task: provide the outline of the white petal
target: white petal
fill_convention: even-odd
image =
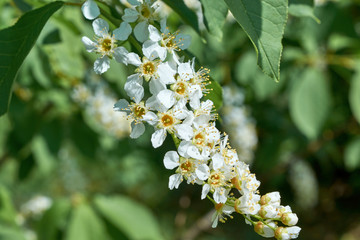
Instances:
[[[188,48],[191,44],[191,36],[189,35],[182,34],[178,34],[175,39],[175,41],[179,42],[179,41],[181,42],[179,46],[180,49],[184,50]]]
[[[176,73],[176,71],[172,68],[170,66],[167,62],[165,63],[163,63],[158,66],[158,70],[157,71],[161,81],[165,84],[171,84],[176,82],[174,76]]]
[[[146,21],[142,21],[136,25],[134,29],[134,33],[136,38],[139,42],[143,42],[147,40],[149,36],[148,23]]]
[[[127,0],[131,5],[136,6],[137,6],[141,4],[141,2],[137,0]]]
[[[193,130],[191,126],[186,124],[178,124],[180,125],[175,125],[174,127],[176,131],[176,134],[180,139],[188,141],[192,138],[193,134]]]
[[[109,24],[104,20],[100,18],[99,18],[95,20],[94,20],[92,24],[94,31],[97,36],[102,37],[108,33],[109,29]]]
[[[179,144],[178,150],[179,154],[183,157],[187,158],[190,156],[187,153],[189,147],[192,146],[191,142],[189,141],[181,141],[180,146]]]
[[[151,141],[154,148],[156,148],[160,147],[163,143],[166,137],[167,136],[166,131],[165,129],[161,129],[157,130],[152,134]]]
[[[124,86],[124,88],[127,94],[130,98],[134,100],[134,102],[139,103],[142,99],[144,95],[144,90],[143,86],[135,82],[126,82]]]
[[[96,61],[94,63],[94,70],[97,74],[101,74],[107,71],[110,67],[110,61],[108,57],[106,56],[104,56],[104,57],[96,59]]]
[[[100,15],[100,11],[96,3],[92,0],[88,0],[82,5],[81,9],[84,16],[84,17],[90,20],[94,19]]]
[[[169,179],[169,188],[171,191],[174,187],[175,188],[177,189],[179,186],[182,180],[182,178],[181,174],[174,174],[170,176]]]
[[[120,25],[120,27],[114,30],[113,33],[115,37],[115,39],[122,41],[123,41],[127,40],[132,31],[132,29],[129,23],[124,21]]]
[[[142,120],[147,122],[152,125],[154,125],[158,122],[158,118],[156,114],[150,111],[149,111],[144,115],[142,116]]]
[[[138,19],[139,14],[135,9],[127,8],[126,8],[124,12],[124,15],[122,17],[123,20],[129,23],[134,22]]]
[[[161,104],[167,109],[171,108],[175,103],[176,101],[175,97],[175,93],[173,91],[166,89],[161,91],[160,91],[157,96],[157,99],[159,102]]]
[[[117,111],[122,111],[128,113],[132,112],[129,109],[129,105],[128,101],[127,101],[124,99],[120,99],[119,101],[114,104],[114,110]]]
[[[113,55],[116,61],[124,64],[127,65],[128,61],[127,54],[128,56],[128,51],[123,47],[118,47],[114,49],[114,53]]]
[[[156,95],[161,91],[165,89],[166,89],[166,85],[159,80],[160,79],[152,79],[149,84],[149,89],[151,94]]]
[[[166,169],[173,169],[178,166],[179,166],[179,156],[176,151],[170,151],[166,153],[163,160],[164,165]]]
[[[203,156],[201,155],[199,149],[195,146],[193,145],[189,147],[187,151],[187,154],[191,157],[195,159],[202,160],[203,160]]]
[[[202,189],[201,198],[201,199],[205,199],[210,190],[210,185],[208,184],[204,184]]]
[[[136,66],[140,66],[142,63],[138,54],[132,52],[127,55],[128,60],[127,60],[129,64],[135,65]]]
[[[143,45],[142,50],[144,55],[149,59],[153,59],[158,57],[158,49],[161,49],[160,45],[156,42],[150,41],[152,40],[148,40],[143,43]]]
[[[82,36],[82,41],[84,44],[87,51],[90,52],[94,51],[96,48],[96,43],[95,43],[87,37],[85,35],[83,38]]]
[[[192,78],[193,77],[193,73],[192,69],[190,65],[190,62],[185,62],[187,63],[180,63],[178,67],[178,71],[179,75],[182,79],[188,80]]]
[[[213,168],[216,170],[220,168],[224,165],[224,160],[221,154],[220,153],[216,153],[212,158]]]
[[[227,199],[227,193],[225,189],[221,187],[217,188],[216,188],[214,193],[213,196],[215,202],[218,203],[225,203]]]
[[[165,34],[169,33],[168,32],[168,30],[166,24],[167,19],[166,18],[162,18],[164,19],[161,19],[160,24],[161,28],[161,32]]]
[[[135,122],[134,120],[131,124],[132,130],[130,136],[131,138],[135,139],[139,137],[144,133],[145,129],[145,125],[143,123],[139,122],[140,123],[135,123]]]
[[[161,34],[160,33],[157,28],[152,25],[150,25],[148,26],[149,34],[149,39],[155,42],[157,42],[161,40],[162,40]]]
[[[209,175],[210,175],[210,171],[209,167],[205,164],[201,164],[195,171],[196,174],[199,179],[204,181],[204,180],[208,179]]]

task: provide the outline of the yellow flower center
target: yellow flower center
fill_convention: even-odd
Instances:
[[[147,63],[143,64],[143,74],[149,75],[153,75],[155,71],[155,67],[153,63],[149,61],[150,62],[145,62]]]
[[[134,115],[139,118],[140,118],[145,114],[145,110],[144,108],[140,106],[136,106],[134,109]]]
[[[175,122],[173,117],[170,115],[166,114],[162,116],[161,121],[161,122],[164,127],[168,127],[174,124],[174,122]]]

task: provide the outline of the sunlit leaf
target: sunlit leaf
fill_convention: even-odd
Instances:
[[[186,6],[182,0],[175,0],[177,1],[171,0],[163,0],[164,4],[165,3],[170,7],[181,17],[184,22],[190,26],[200,35],[201,35],[199,28],[198,20],[196,14]]]
[[[161,233],[160,228],[155,218],[149,209],[133,200],[123,196],[110,197],[98,196],[95,200],[95,204],[98,209],[105,218],[127,235],[130,239],[137,240],[141,240],[145,239],[150,240],[159,240],[164,239]]]
[[[228,8],[226,4],[222,1],[216,0],[201,0],[202,5],[203,7],[203,11],[206,22],[205,22],[210,33],[216,37],[219,41],[222,39],[223,33],[223,26],[228,12]]]
[[[282,49],[281,41],[283,37],[285,25],[286,25],[288,6],[287,0],[225,0],[230,10],[240,25],[248,35],[254,46],[258,56],[258,60],[257,63],[264,72],[266,74],[277,81],[280,79],[280,61]]]
[[[0,31],[0,116],[7,112],[12,84],[17,72],[25,58],[35,43],[43,27],[51,15],[63,6],[64,2],[56,1],[58,2],[51,3],[41,8],[25,13],[14,26],[8,28]]]
[[[346,169],[350,171],[355,170],[355,169],[360,167],[360,138],[356,138],[349,143],[348,144],[345,149],[344,156],[344,161]]]
[[[323,73],[318,70],[312,69],[307,69],[304,73],[295,80],[296,81],[290,94],[290,114],[295,124],[303,134],[307,136],[309,139],[313,139],[318,136],[329,113],[331,99],[329,86]]]

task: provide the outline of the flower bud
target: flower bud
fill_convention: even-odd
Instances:
[[[277,209],[271,205],[262,205],[261,208],[258,213],[259,213],[259,215],[263,218],[275,218],[277,215]]]
[[[262,196],[260,202],[261,205],[267,205],[267,204],[275,206],[280,206],[280,197],[281,199],[279,192],[270,192],[272,193],[268,193]]]
[[[275,229],[275,238],[279,240],[284,240],[293,239],[297,238],[301,229],[300,227],[294,226],[292,227],[287,228],[281,227],[279,227]]]
[[[260,235],[267,238],[274,237],[274,231],[268,226],[262,222],[258,221],[254,226],[254,231]],[[276,225],[274,222],[270,222],[269,225],[273,227],[277,226]]]
[[[281,217],[281,219],[282,223],[288,226],[293,226],[297,224],[298,220],[298,218],[296,214],[294,213],[283,213]]]

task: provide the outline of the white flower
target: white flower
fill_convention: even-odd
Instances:
[[[269,238],[274,237],[274,230],[271,228],[276,228],[276,226],[277,226],[275,222],[267,222],[265,225],[264,223],[259,221],[254,226],[254,228],[255,232],[264,237]]]
[[[129,52],[123,47],[117,47],[116,39],[117,40],[123,39],[125,35],[128,35],[126,30],[120,29],[125,26],[120,26],[119,32],[122,32],[122,34],[113,35],[109,34],[109,24],[104,20],[99,18],[94,20],[92,25],[95,33],[97,37],[96,42],[92,41],[87,37],[82,37],[82,40],[88,52],[95,52],[101,56],[95,61],[94,66],[94,70],[97,74],[101,74],[105,72],[109,69],[110,65],[110,60],[114,57],[116,61],[127,64],[127,60],[126,56]]]
[[[230,189],[230,185],[229,181],[231,178],[231,174],[229,170],[225,168],[221,168],[216,170],[211,170],[210,175],[206,184],[203,185],[201,199],[204,199],[209,192],[213,192],[213,198],[216,203],[225,203],[227,200]]]
[[[88,0],[84,2],[81,8],[83,13],[84,17],[90,20],[92,20],[99,16],[100,14],[100,10],[98,6],[97,5],[94,0]]]
[[[205,180],[206,180],[208,175],[210,171],[208,166],[201,161],[197,159],[191,158],[186,152],[181,150],[181,146],[180,145],[179,150],[180,157],[176,151],[170,151],[165,154],[164,161],[165,168],[169,169],[173,169],[177,167],[176,174],[171,175],[169,179],[169,189],[178,188],[183,179],[187,180],[188,185],[190,183],[195,184],[193,183],[201,184]]]
[[[281,197],[279,193],[280,192],[270,192],[272,193],[268,193],[262,196],[261,199],[260,203],[263,205],[269,204],[270,205],[276,206],[276,207],[280,206],[280,201]]]
[[[260,204],[258,203],[260,199],[260,196],[254,193],[248,193],[248,194],[241,196],[237,201],[237,207],[236,205],[237,211],[238,211],[244,214],[249,214],[253,215],[257,214],[260,209]]]
[[[147,122],[151,124],[155,123],[153,122],[157,117],[153,112],[149,111],[149,110],[144,104],[144,102],[140,102],[141,98],[140,100],[139,98],[137,102],[128,103],[125,99],[120,99],[114,106],[114,110],[119,111],[125,112],[128,116],[128,118],[131,122],[131,126],[132,130],[130,136],[132,138],[137,138],[141,136],[144,132],[145,130],[145,126],[142,122]]]
[[[21,211],[25,214],[41,215],[41,214],[52,206],[52,199],[48,197],[44,196],[36,196],[21,206]]]
[[[296,214],[294,213],[283,213],[281,217],[281,219],[282,223],[288,226],[293,226],[297,224],[298,220],[298,218]]]
[[[157,5],[156,5],[154,0],[144,0],[140,1],[133,0],[128,2],[134,6],[134,8],[126,8],[124,12],[125,12],[122,18],[126,23],[138,22],[134,29],[134,33],[137,40],[141,42],[143,42],[148,39],[149,35],[149,33],[148,29],[149,23],[151,23],[155,20],[157,20],[157,16],[155,12]]]
[[[149,40],[145,41],[143,47],[143,52],[147,52],[151,53],[156,52],[160,59],[164,61],[168,53],[172,56],[176,53],[174,52],[186,49],[190,46],[191,40],[191,36],[187,35],[180,34],[177,32],[171,34],[166,26],[166,19],[164,19],[160,22],[161,26],[161,34],[158,29],[152,25],[148,25],[149,35]],[[177,57],[174,58],[177,59]]]
[[[215,205],[216,212],[213,214],[212,219],[212,228],[216,228],[219,221],[223,223],[227,220],[226,216],[232,218],[231,214],[235,211],[234,207],[232,207],[228,205],[220,203]]]
[[[190,140],[193,133],[193,131],[190,125],[185,123],[181,123],[181,120],[185,119],[187,115],[186,109],[180,108],[174,105],[174,108],[163,112],[159,112],[156,121],[157,123],[155,127],[156,131],[152,134],[151,141],[154,148],[156,148],[162,145],[167,135],[167,132],[171,133],[175,133],[178,138],[185,140]]]

